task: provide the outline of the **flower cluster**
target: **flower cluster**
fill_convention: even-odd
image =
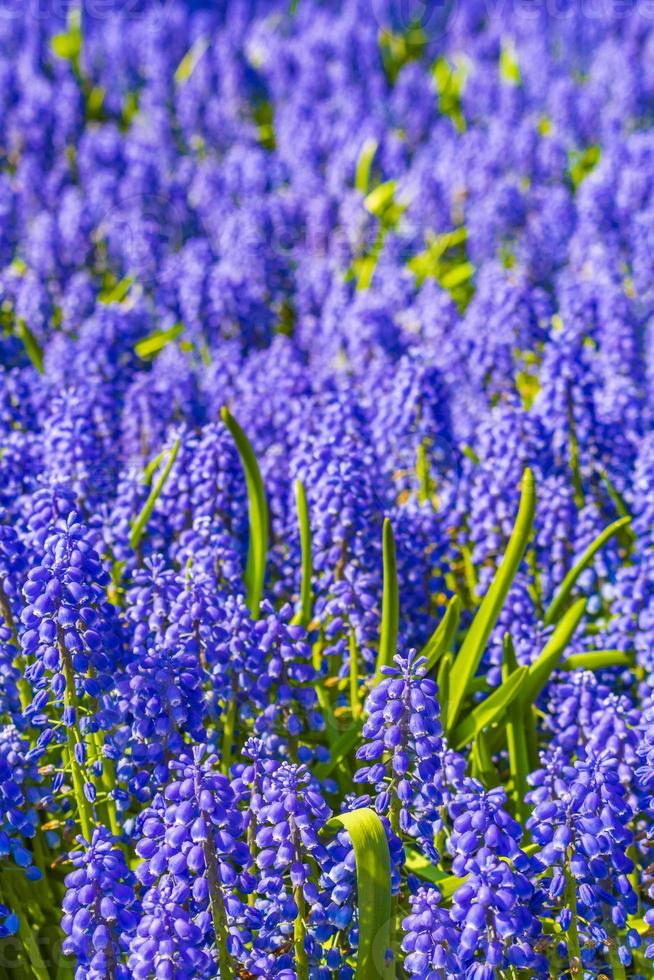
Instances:
[[[62,977],[61,949],[79,978],[340,980],[386,972],[433,980],[526,976],[648,976],[654,951],[653,807],[654,719],[654,23],[646,4],[395,3],[390,0],[225,0],[42,3],[0,5],[0,940],[16,961],[2,971],[49,980]]]

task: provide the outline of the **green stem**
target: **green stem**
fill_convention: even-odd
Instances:
[[[523,717],[525,741],[527,749],[529,771],[533,771],[538,767],[539,761],[539,750],[537,729],[535,709],[533,705],[525,704]]]
[[[305,943],[306,933],[306,919],[307,913],[302,884],[294,887],[293,894],[297,909],[294,925],[293,943],[294,949],[296,973],[297,980],[309,980],[309,966]],[[300,833],[293,815],[289,813],[290,838],[295,850],[295,859],[298,864],[302,862],[303,851]]]
[[[228,776],[232,761],[232,751],[236,718],[236,697],[235,692],[232,692],[232,697],[230,701],[223,731],[222,754],[222,761],[221,768],[224,775]]]
[[[353,628],[350,628],[349,638],[348,642],[349,646],[349,671],[350,693],[350,707],[353,718],[358,718],[361,713],[361,707],[359,693],[358,652],[355,634]]]
[[[508,708],[505,725],[511,777],[512,777],[512,798],[516,818],[524,828],[531,808],[525,803],[525,796],[528,790],[527,776],[529,772],[528,749],[525,734],[525,729],[522,723],[526,709],[519,696]],[[502,678],[505,683],[518,666],[510,634],[506,632],[504,640],[504,655],[502,667]]]
[[[306,629],[311,621],[313,600],[312,585],[313,568],[312,551],[312,538],[307,500],[305,490],[302,482],[297,479],[295,487],[301,543],[302,567],[301,594],[299,617],[299,621]]]
[[[431,498],[433,491],[433,487],[430,475],[430,468],[426,445],[426,441],[422,440],[418,447],[417,452],[416,472],[419,480],[419,488],[418,497],[419,503],[424,504]]]
[[[72,708],[75,713],[75,721],[73,725],[66,728],[67,733],[68,753],[71,770],[81,832],[86,841],[90,844],[92,835],[93,817],[92,808],[84,793],[84,776],[81,768],[75,756],[75,744],[84,744],[78,721],[79,707],[75,687],[75,680],[72,662],[63,642],[63,637],[59,637],[59,648],[66,685],[64,696],[64,704],[66,708]]]
[[[618,944],[615,932],[613,932],[610,937],[609,958],[613,976],[613,980],[626,980],[627,975],[623,964],[618,953]]]
[[[221,980],[230,980],[237,975],[228,949],[228,937],[227,916],[224,904],[220,883],[215,844],[213,834],[209,831],[208,839],[203,846],[207,875],[210,905],[216,940]],[[209,823],[210,818],[204,813],[205,822]]]
[[[633,870],[629,873],[628,877],[636,895],[638,904],[636,912],[636,916],[641,915],[640,877],[638,867],[638,851],[636,846],[633,842],[627,849],[627,856],[630,858],[634,865]]]
[[[565,873],[566,878],[565,899],[571,913],[571,921],[567,932],[568,940],[568,954],[571,977],[581,976],[582,968],[582,961],[578,925],[577,907],[576,884],[569,867],[570,854],[568,854]]]
[[[8,876],[4,876],[2,884],[2,890],[12,911],[18,915],[19,921],[19,927],[17,936],[23,948],[24,953],[29,963],[32,973],[37,980],[50,980],[50,974],[42,958],[36,938],[35,930],[29,924],[19,899]]]
[[[306,930],[306,910],[303,889],[301,885],[294,888],[294,898],[298,911],[294,923],[294,936],[293,941],[294,945],[296,972],[297,980],[308,980],[309,976],[309,967],[305,944]]]
[[[107,798],[100,806],[107,826],[115,837],[120,837],[120,830],[118,823],[115,802],[112,795],[115,784],[115,774],[113,764],[111,760],[102,755],[102,746],[99,732],[93,732],[90,737],[93,747],[95,760],[101,765],[101,774],[100,781]]]

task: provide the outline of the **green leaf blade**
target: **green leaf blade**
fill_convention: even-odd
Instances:
[[[419,655],[427,659],[426,670],[427,674],[433,670],[443,656],[449,649],[454,639],[458,628],[462,606],[459,597],[455,595],[450,600],[443,616],[435,631],[422,649]]]
[[[511,796],[513,803],[515,816],[524,828],[530,808],[524,802],[528,787],[528,777],[530,769],[527,736],[527,727],[528,719],[525,719],[525,713],[522,701],[516,697],[507,708],[505,727],[511,778]],[[504,639],[504,652],[502,670],[503,680],[505,684],[518,668],[516,657],[511,635],[507,632]]]
[[[306,492],[302,481],[298,479],[295,485],[297,510],[300,533],[302,564],[302,570],[300,608],[296,621],[307,629],[312,617],[313,596],[312,587],[313,566],[312,555],[312,537]]]
[[[253,617],[258,618],[260,603],[263,595],[269,534],[269,516],[264,486],[257,460],[250,442],[236,420],[224,406],[220,415],[231,434],[237,447],[246,478],[249,516],[249,536],[248,553],[245,578],[247,604]]]
[[[382,667],[391,665],[397,650],[397,642],[399,630],[399,618],[400,614],[395,542],[390,519],[384,519],[382,542],[383,546],[383,582],[382,617],[379,647],[376,667],[375,682],[379,681],[382,675]]]
[[[28,326],[25,320],[19,319],[17,326],[17,331],[30,361],[39,374],[44,374],[44,362],[43,351],[35,336]]]
[[[455,750],[460,750],[480,732],[484,729],[497,722],[505,713],[509,706],[519,694],[528,674],[528,667],[524,666],[518,668],[487,698],[473,709],[466,717],[454,730],[450,739],[452,746]]]
[[[132,527],[129,540],[130,547],[135,551],[138,547],[158,499],[168,478],[177,457],[180,445],[180,440],[178,436],[172,448],[167,462],[160,476],[151,491],[141,511]]]
[[[583,670],[600,670],[614,668],[629,668],[633,666],[633,659],[627,652],[616,650],[600,650],[584,653],[574,654],[566,658],[561,664],[561,669],[566,671]]]
[[[520,504],[514,528],[502,562],[476,614],[450,672],[449,694],[446,717],[446,731],[452,731],[462,707],[469,684],[477,670],[492,630],[496,623],[525,552],[532,529],[535,511],[535,492],[534,479],[531,470],[526,469],[523,476]]]
[[[156,331],[135,344],[135,352],[140,359],[144,360],[148,360],[153,358],[170,343],[179,337],[183,332],[184,328],[182,323],[176,323],[171,328],[164,330]]]
[[[601,532],[588,547],[580,559],[565,577],[557,594],[546,611],[544,618],[544,625],[551,625],[559,620],[575,585],[581,574],[591,563],[595,556],[608,541],[626,527],[632,519],[628,516],[624,516],[610,525]]]
[[[530,665],[528,678],[523,695],[525,704],[533,704],[541,693],[553,671],[557,668],[567,647],[585,612],[586,604],[586,599],[579,599],[574,604],[564,615],[537,659]]]
[[[391,909],[391,875],[390,854],[385,830],[380,818],[373,809],[363,808],[336,816],[329,821],[325,828],[326,833],[336,833],[341,827],[347,831],[352,842],[356,866],[359,928],[359,939],[355,980],[378,980],[392,975],[390,968],[385,966],[385,954],[390,945]]]

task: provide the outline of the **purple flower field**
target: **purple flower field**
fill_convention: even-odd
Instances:
[[[654,4],[648,0],[222,0],[0,0],[0,980],[616,980],[654,977]]]

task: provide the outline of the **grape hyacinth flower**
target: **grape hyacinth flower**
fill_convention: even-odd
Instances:
[[[135,894],[136,878],[126,863],[124,854],[105,827],[95,827],[90,844],[79,836],[80,849],[69,855],[75,869],[66,876],[65,883],[67,890],[63,903],[62,928],[66,936],[62,948],[63,954],[75,957],[75,980],[105,980],[110,977],[120,980],[128,980],[131,974],[126,964],[126,953],[140,917],[140,908]]]
[[[368,741],[357,750],[357,758],[368,763],[355,772],[355,783],[370,783],[375,789],[375,807],[378,813],[388,815],[392,831],[416,838],[432,860],[439,860],[433,842],[435,821],[442,801],[437,778],[443,746],[437,684],[425,676],[425,660],[412,649],[405,658],[396,653],[393,666],[382,668],[382,678],[369,694],[365,707],[368,716],[363,726],[362,735]]]
[[[443,977],[464,976],[464,969],[459,954],[459,948],[461,940],[461,930],[449,911],[441,905],[441,896],[437,888],[429,887],[422,887],[410,898],[410,912],[404,919],[402,925],[404,932],[402,947],[405,954],[404,967],[410,976],[426,980],[439,980]]]
[[[242,839],[245,823],[229,780],[216,769],[217,756],[208,754],[205,745],[195,745],[191,754],[169,764],[174,778],[139,817],[141,837],[135,849],[142,860],[136,875],[145,888],[144,906],[154,910],[172,903],[168,911],[172,932],[163,927],[146,934],[139,928],[129,961],[136,976],[147,976],[147,970],[164,971],[163,962],[169,962],[171,971],[178,962],[184,963],[186,940],[198,948],[198,957],[203,960],[208,953],[223,976],[230,976],[234,961],[243,953],[244,940],[240,930],[255,916],[237,893],[252,894],[256,882],[249,871],[250,851]]]
[[[631,935],[627,931],[628,917],[636,912],[637,900],[630,879],[634,864],[628,852],[634,840],[630,825],[634,815],[619,776],[618,761],[610,750],[589,750],[584,758],[571,764],[559,747],[544,759],[545,765],[529,777],[534,788],[525,798],[534,808],[526,826],[540,849],[534,858],[547,876],[544,882],[553,912],[563,931],[567,932],[570,962],[590,963],[596,955],[603,956],[612,945],[617,945],[621,958],[630,956]]]

